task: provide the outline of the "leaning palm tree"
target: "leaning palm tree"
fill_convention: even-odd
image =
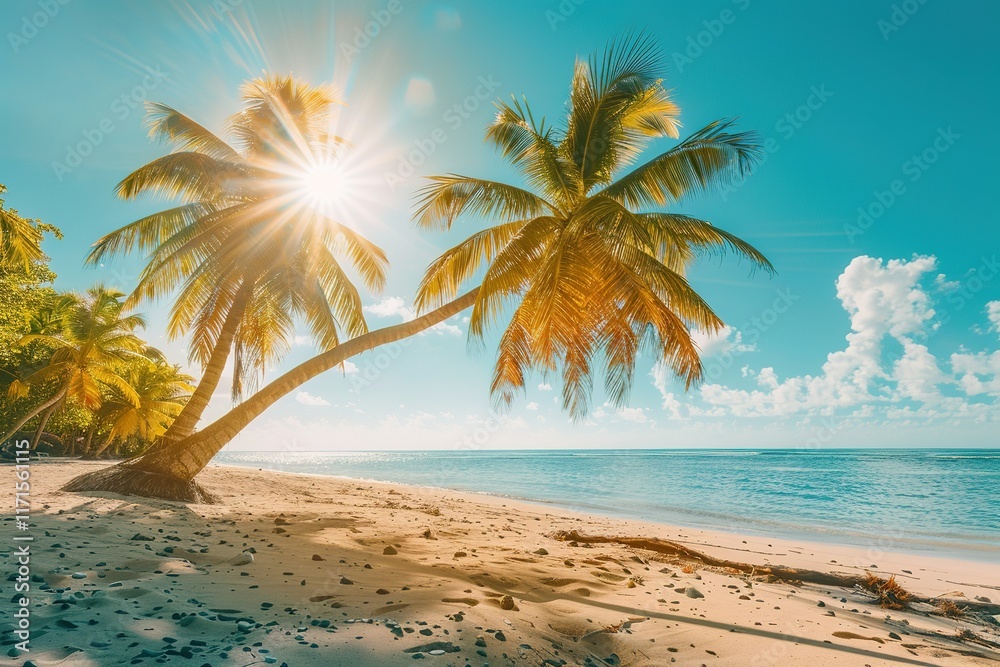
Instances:
[[[140,219],[99,239],[88,258],[94,264],[117,254],[137,251],[150,253],[128,304],[175,295],[166,331],[171,338],[189,335],[189,357],[204,369],[195,393],[160,441],[161,448],[192,433],[220,381],[229,358],[236,358],[232,395],[236,400],[290,349],[296,318],[304,319],[321,350],[336,347],[340,328],[349,338],[367,332],[360,296],[340,263],[346,258],[368,289],[381,290],[388,262],[383,251],[348,226],[332,220],[308,204],[303,185],[311,171],[335,158],[345,141],[327,134],[336,100],[329,88],[309,86],[291,76],[263,76],[242,85],[243,109],[228,119],[229,143],[166,104],[148,103],[146,120],[151,138],[171,144],[174,151],[134,171],[118,185],[117,194],[125,200],[147,195],[179,198],[180,205]]]
[[[144,443],[151,443],[162,436],[173,421],[179,415],[194,389],[192,385],[193,379],[162,359],[142,359],[127,365],[122,374],[134,392],[137,401],[133,401],[117,387],[108,387],[109,395],[94,415],[93,422],[87,436],[87,456],[97,458],[114,442],[132,438]],[[95,448],[91,446],[93,434],[103,428],[107,428],[104,443]]]
[[[188,500],[210,500],[212,496],[193,481],[198,472],[251,421],[302,384],[362,352],[412,336],[472,306],[470,334],[476,341],[509,310],[511,314],[501,340],[491,391],[502,407],[509,405],[532,369],[546,374],[562,367],[564,406],[575,418],[586,414],[596,359],[604,360],[609,397],[619,403],[627,398],[638,350],[645,345],[689,385],[700,380],[702,369],[690,329],[717,330],[723,323],[691,287],[683,275],[694,259],[706,253],[733,251],[771,272],[770,262],[746,242],[697,218],[647,209],[672,203],[744,175],[761,154],[752,134],[730,132],[731,122],[716,122],[642,165],[634,166],[649,139],[678,137],[677,109],[664,88],[658,71],[659,55],[649,40],[641,38],[612,44],[602,58],[576,64],[567,120],[558,128],[534,120],[526,102],[498,103],[498,115],[485,136],[523,173],[531,189],[456,175],[435,177],[422,193],[416,220],[423,228],[448,227],[462,214],[496,218],[500,223],[477,233],[433,262],[419,287],[416,302],[425,314],[411,321],[370,332],[346,341],[285,373],[206,428],[166,449],[126,463],[112,473],[73,480],[66,490],[103,490]],[[459,296],[463,284],[483,271],[482,284]]]
[[[5,441],[14,435],[30,420],[41,416],[40,433],[53,412],[68,401],[74,401],[89,410],[96,410],[103,404],[102,387],[109,387],[118,392],[128,401],[137,406],[139,397],[119,371],[124,362],[158,352],[150,348],[133,332],[146,324],[142,315],[127,314],[123,306],[124,293],[98,285],[89,289],[84,296],[67,295],[60,330],[53,333],[37,333],[24,336],[18,343],[24,345],[38,340],[55,349],[45,366],[25,377],[14,380],[7,389],[10,397],[25,397],[32,386],[50,384],[54,386],[53,394],[29,410],[0,440]]]

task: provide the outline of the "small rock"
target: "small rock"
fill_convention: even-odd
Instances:
[[[706,597],[699,590],[693,587],[687,587],[684,592],[687,597],[696,599]]]
[[[345,585],[353,585],[354,582],[345,577],[341,577],[340,584]]]
[[[514,609],[515,605],[513,598],[509,595],[504,595],[500,600],[499,605],[502,610],[510,610]]]
[[[134,541],[154,541],[156,538],[147,536],[137,533],[129,540]]]
[[[383,555],[396,555],[399,553],[398,552],[395,548],[390,545],[390,546],[385,547],[383,551]]]
[[[536,554],[534,555],[539,555],[543,556],[545,555],[549,555],[549,553],[546,549],[542,548],[540,548],[532,553]]]
[[[901,636],[894,632],[889,632],[888,636],[892,639],[899,640],[901,640]]]
[[[325,561],[325,559],[319,555],[315,553],[312,557],[313,562],[314,561]]]
[[[254,563],[254,558],[251,552],[245,551],[228,560],[228,564],[235,566],[241,566]]]

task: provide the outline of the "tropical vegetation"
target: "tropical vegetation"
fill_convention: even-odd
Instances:
[[[131,173],[117,188],[121,198],[160,194],[177,199],[177,206],[139,220],[99,240],[89,258],[95,262],[138,250],[147,256],[137,287],[122,304],[126,310],[148,300],[172,297],[168,334],[188,337],[190,360],[203,368],[193,396],[180,411],[149,409],[162,421],[178,415],[166,431],[145,430],[157,442],[134,459],[72,480],[67,490],[98,490],[197,501],[213,498],[194,478],[233,437],[277,401],[307,381],[362,352],[414,335],[471,307],[470,339],[483,346],[490,330],[500,334],[490,391],[499,409],[509,408],[532,374],[560,375],[563,407],[577,421],[588,414],[595,381],[602,379],[606,398],[617,406],[627,402],[640,352],[673,371],[688,387],[701,380],[703,369],[692,331],[719,331],[724,323],[686,279],[693,262],[707,254],[731,253],[770,273],[769,261],[749,244],[704,220],[663,209],[744,176],[762,155],[755,134],[735,131],[731,121],[717,121],[643,160],[650,145],[680,138],[679,110],[663,83],[661,55],[652,41],[639,35],[611,43],[602,55],[575,64],[565,118],[552,125],[535,115],[524,98],[499,103],[485,138],[520,174],[524,183],[515,185],[455,174],[432,176],[420,194],[415,219],[422,230],[449,229],[461,220],[489,223],[432,262],[415,292],[419,318],[370,332],[362,315],[360,294],[343,267],[344,261],[368,291],[381,290],[388,264],[383,251],[349,227],[320,213],[303,195],[300,183],[347,145],[327,130],[334,100],[329,91],[286,76],[264,76],[243,86],[244,107],[228,120],[228,142],[168,106],[148,104],[150,135],[173,145],[172,152]],[[321,348],[317,355],[259,387],[264,371],[284,358],[297,322],[305,322]],[[236,369],[232,393],[238,405],[200,431],[195,428],[229,361]],[[106,402],[132,410],[129,424],[138,421],[139,395]],[[102,375],[107,387],[124,387]],[[101,424],[119,423],[104,415]]]

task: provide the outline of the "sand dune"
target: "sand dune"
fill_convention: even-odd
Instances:
[[[255,664],[383,666],[421,664],[447,666],[553,665],[811,665],[994,665],[1000,659],[998,626],[987,622],[1000,608],[1000,567],[994,564],[741,536],[588,516],[499,498],[412,487],[217,467],[204,471],[203,482],[223,497],[225,503],[208,506],[69,494],[56,490],[73,475],[104,463],[51,462],[33,466],[34,527],[31,653],[6,659],[12,664],[85,666],[123,664],[244,665]],[[853,589],[775,580],[622,544],[587,544],[553,539],[554,533],[574,530],[587,535],[634,536],[674,541],[719,559],[858,575],[870,570],[885,578],[892,574],[912,593],[935,600],[908,610],[884,610]],[[938,614],[938,598],[969,608],[962,619]],[[6,574],[14,572],[9,547],[4,547]],[[245,552],[254,562],[230,564]]]

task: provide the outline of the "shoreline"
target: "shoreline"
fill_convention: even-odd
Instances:
[[[893,574],[914,594],[1000,615],[1000,567],[970,561],[724,533],[590,515],[491,495],[214,465],[200,478],[224,499],[219,505],[194,505],[57,491],[71,476],[109,463],[50,461],[32,464],[34,550],[31,570],[46,583],[33,583],[33,637],[31,660],[77,667],[111,664],[250,664],[388,666],[411,664],[417,654],[432,665],[560,665],[653,667],[672,663],[702,665],[989,665],[1000,659],[1000,632],[971,618],[947,618],[923,602],[907,610],[884,610],[854,590],[754,577],[619,544],[588,544],[553,540],[555,532],[653,537],[674,541],[716,558],[860,576],[868,569],[884,579]],[[256,550],[253,564],[233,560],[250,546]],[[1,548],[9,576],[11,549]]]
[[[678,521],[666,521],[643,519],[623,513],[617,513],[611,508],[564,500],[552,500],[442,486],[415,484],[374,478],[280,470],[264,467],[259,463],[211,462],[210,467],[229,468],[378,484],[403,486],[416,489],[466,494],[472,497],[490,497],[598,518],[635,522],[667,528],[681,528],[733,536],[748,536],[800,543],[805,542],[818,546],[896,551],[900,556],[915,555],[989,563],[1000,562],[1000,535],[991,543],[989,536],[975,536],[977,541],[962,540],[953,536],[939,540],[928,536],[910,537],[902,530],[889,538],[892,546],[888,548],[880,546],[886,539],[859,532],[851,533],[835,529],[811,531],[795,523],[779,524],[771,520],[764,519],[749,523],[736,517],[716,515],[719,519],[732,518],[733,531],[698,522],[694,513],[679,509],[672,513],[678,517]],[[774,532],[754,527],[757,525],[774,528]],[[330,455],[338,456],[343,454],[338,452]]]

